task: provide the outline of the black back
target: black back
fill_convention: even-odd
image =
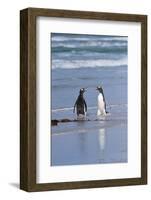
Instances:
[[[85,100],[83,96],[83,92],[82,94],[81,91],[76,101],[74,107],[74,111],[76,106],[76,110],[78,116],[80,114],[85,115],[85,112],[87,112],[87,105]]]

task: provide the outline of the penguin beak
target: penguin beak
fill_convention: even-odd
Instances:
[[[83,88],[79,90],[81,91],[79,92],[83,92],[83,94],[86,90],[87,89]]]
[[[102,87],[97,87],[96,90],[100,91],[98,90],[102,89]]]

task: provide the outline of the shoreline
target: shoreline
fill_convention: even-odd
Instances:
[[[87,119],[71,119],[71,120],[66,118],[65,119],[61,119],[59,120],[55,119],[51,120],[51,126],[56,126],[59,124],[57,123],[62,123],[75,122],[80,122],[85,121],[83,122],[90,121],[104,121],[101,119],[93,119],[95,120]]]

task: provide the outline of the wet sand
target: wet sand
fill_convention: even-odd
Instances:
[[[96,110],[95,108],[89,111],[87,118],[91,121],[76,121],[68,123],[60,123],[56,126],[52,126],[51,145],[52,143],[51,154],[52,158],[51,159],[51,166],[68,165],[91,164],[112,163],[116,163],[127,162],[127,106],[123,105],[118,105],[109,109],[110,113],[106,117],[96,118]],[[76,119],[74,114],[70,111],[61,111],[59,116],[60,120],[63,116],[70,116],[70,119]],[[94,121],[97,119],[99,121]]]

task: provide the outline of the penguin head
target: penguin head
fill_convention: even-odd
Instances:
[[[85,88],[81,88],[80,90],[80,94],[82,94],[87,90]]]
[[[98,90],[101,94],[103,91],[103,90],[102,86],[99,86],[95,89]]]

